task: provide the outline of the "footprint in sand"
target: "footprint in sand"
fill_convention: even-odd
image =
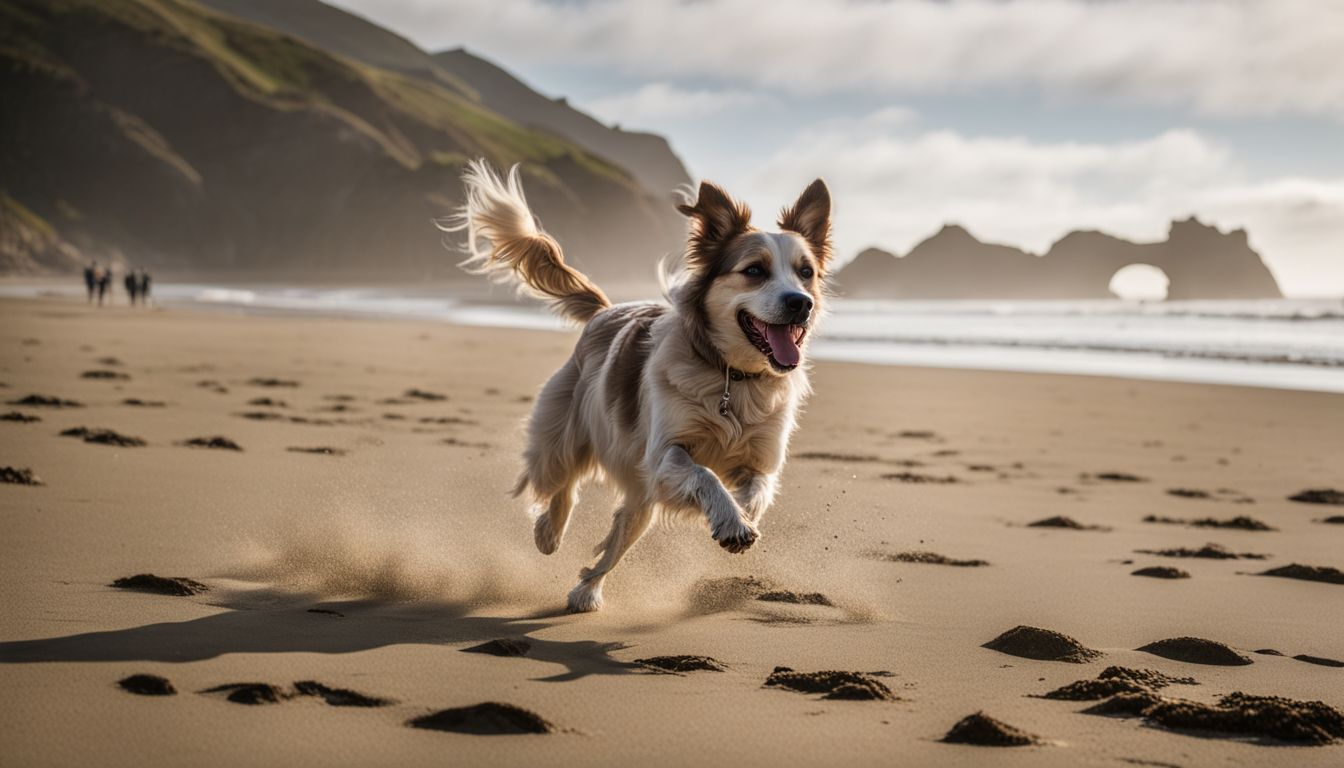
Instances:
[[[446,709],[409,720],[406,725],[415,728],[479,735],[546,734],[554,733],[558,730],[556,726],[535,712],[508,703],[487,702],[470,706]]]
[[[1270,555],[1254,553],[1239,553],[1231,552],[1221,545],[1209,543],[1198,549],[1182,547],[1158,550],[1142,549],[1134,551],[1138,553],[1167,557],[1188,558],[1219,559],[1252,559],[1261,560],[1266,559]]]
[[[203,593],[209,591],[209,587],[202,583],[186,577],[162,577],[146,573],[116,579],[110,586],[121,589],[174,596],[189,596]]]
[[[261,397],[248,400],[246,404],[250,406],[259,407],[284,408],[289,407],[286,401],[268,397]]]
[[[278,703],[287,696],[276,686],[266,683],[229,683],[205,689],[199,693],[226,693],[227,700],[234,703],[249,705],[271,704]]]
[[[188,447],[222,450],[243,451],[242,447],[232,440],[223,436],[212,436],[208,437],[197,437],[184,440],[179,444]]]
[[[1085,647],[1075,638],[1055,631],[1024,625],[1020,625],[1005,632],[984,644],[983,647],[1010,655],[1031,659],[1075,663],[1087,663],[1103,656],[1103,652]]]
[[[45,484],[30,468],[17,468],[8,466],[0,467],[0,483],[34,486],[40,486]]]
[[[41,418],[35,415],[26,414],[18,411],[11,411],[0,415],[0,421],[9,421],[19,423],[27,423],[40,422]]]
[[[318,446],[319,447],[287,447],[286,451],[291,452],[321,455],[340,456],[346,455],[347,451],[338,448]]]
[[[296,388],[300,386],[298,381],[269,377],[255,377],[247,381],[247,384],[251,386],[269,388]]]
[[[990,565],[987,561],[979,559],[955,559],[937,553],[925,551],[906,551],[892,554],[884,553],[873,553],[872,557],[879,560],[890,562],[941,565],[959,567],[981,567]]]
[[[126,398],[121,401],[123,405],[135,407],[165,407],[166,403],[163,401],[145,400],[138,398]]]
[[[171,696],[177,693],[176,689],[168,679],[157,675],[149,674],[135,674],[118,681],[119,687],[131,693],[146,696]]]
[[[146,441],[138,437],[123,435],[112,430],[99,428],[93,429],[81,426],[62,431],[59,436],[77,437],[88,443],[124,447],[142,447],[147,445]]]
[[[711,657],[695,655],[673,655],[671,656],[661,656],[636,659],[635,663],[654,671],[672,674],[681,674],[693,671],[727,672],[727,667]]]
[[[1249,665],[1254,662],[1248,657],[1219,642],[1196,637],[1180,637],[1157,641],[1142,646],[1135,650],[1174,660],[1197,664],[1221,666],[1240,666]]]
[[[951,475],[941,476],[908,472],[898,472],[880,474],[881,479],[914,484],[955,484],[961,482],[959,478]]]
[[[1181,569],[1169,566],[1152,566],[1137,569],[1130,575],[1164,579],[1186,579],[1191,578],[1191,574]]]
[[[1128,472],[1110,471],[1092,474],[1082,473],[1079,478],[1084,481],[1090,480],[1107,482],[1128,483],[1134,483],[1147,482],[1146,478]]]
[[[977,712],[960,719],[940,740],[945,743],[997,747],[1012,747],[1038,745],[1046,742],[1039,737],[998,720],[982,712]]]
[[[430,402],[439,402],[448,400],[448,396],[444,394],[414,388],[405,390],[401,397]]]
[[[798,672],[786,667],[776,667],[763,684],[767,687],[778,687],[801,693],[823,694],[821,698],[833,700],[870,700],[895,701],[900,700],[887,686],[870,673],[828,670],[815,672]]]
[[[83,407],[82,403],[73,400],[63,399],[58,397],[35,394],[31,394],[20,399],[8,401],[9,405],[14,405],[34,407],[63,408],[76,408]]]
[[[102,369],[96,369],[83,372],[80,378],[91,380],[125,381],[130,379],[130,376],[122,372]]]
[[[1344,584],[1344,573],[1333,567],[1312,566],[1295,564],[1277,567],[1255,575],[1288,578],[1334,584]]]
[[[1109,527],[1097,525],[1086,525],[1066,516],[1054,516],[1032,522],[1027,524],[1027,527],[1046,528],[1054,528],[1084,531],[1107,531],[1111,530]]]
[[[1287,742],[1315,745],[1329,744],[1344,737],[1344,713],[1319,701],[1306,702],[1275,696],[1255,696],[1237,692],[1222,696],[1216,705],[1164,697],[1150,692],[1120,694],[1084,710],[1082,713],[1123,717],[1143,717],[1148,723],[1177,731],[1214,732],[1235,736],[1265,737]]]
[[[1153,515],[1148,515],[1141,520],[1146,523],[1181,525],[1200,528],[1232,529],[1250,531],[1274,531],[1278,529],[1249,516],[1239,516],[1224,520],[1213,518],[1187,519]]]
[[[1344,505],[1344,492],[1330,488],[1304,490],[1287,498],[1296,502],[1324,505]],[[24,404],[15,400],[14,404]]]

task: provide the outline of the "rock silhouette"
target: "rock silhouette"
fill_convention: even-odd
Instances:
[[[1239,229],[1226,233],[1193,218],[1172,222],[1166,241],[1151,243],[1136,243],[1096,231],[1073,231],[1054,243],[1046,253],[1040,256],[1014,247],[982,242],[961,226],[950,224],[916,246],[902,258],[876,248],[867,249],[835,276],[844,295],[867,298],[1050,299],[1111,298],[1109,283],[1117,271],[1132,264],[1147,264],[1162,270],[1170,280],[1167,299],[1245,299],[1282,297],[1280,288],[1259,255],[1249,245],[1246,231]]]

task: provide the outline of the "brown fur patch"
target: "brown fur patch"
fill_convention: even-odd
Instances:
[[[629,313],[628,331],[612,340],[613,346],[609,354],[610,364],[605,380],[606,398],[624,427],[634,429],[638,425],[641,406],[641,380],[646,363],[652,350],[650,342],[651,326],[654,320],[665,312],[665,308],[654,304]]]

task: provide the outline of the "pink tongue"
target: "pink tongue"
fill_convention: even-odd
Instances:
[[[780,325],[766,324],[766,336],[771,348],[775,361],[786,367],[796,366],[799,362],[801,357],[800,350],[794,340],[789,325]]]

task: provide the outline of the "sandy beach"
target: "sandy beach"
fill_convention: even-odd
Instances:
[[[1042,699],[1042,695],[1116,666],[1196,681],[1138,685],[1149,695],[1213,704],[1232,692],[1344,705],[1343,583],[1257,575],[1291,565],[1344,569],[1344,506],[1290,501],[1305,489],[1344,489],[1344,395],[1088,377],[820,364],[777,502],[750,552],[730,556],[695,525],[655,529],[608,579],[604,612],[567,616],[563,598],[608,523],[614,500],[600,485],[587,489],[559,553],[536,553],[524,504],[509,497],[532,395],[568,354],[576,334],[457,327],[443,324],[225,312],[94,310],[74,301],[0,300],[0,415],[0,462],[42,483],[0,483],[0,762],[7,766],[74,765],[971,765],[1341,765],[1344,747],[1167,726],[1157,717],[1087,715],[1100,700]],[[489,737],[407,726],[425,714],[487,702],[515,705],[546,720],[488,717],[554,732]],[[978,711],[1035,737],[1037,744],[1005,749],[942,742],[957,721]],[[1029,658],[983,646],[1020,625],[1073,637],[1075,662]],[[145,573],[196,580],[208,590],[177,596],[114,588],[113,580]],[[678,655],[709,656],[719,668],[666,675],[636,660]],[[832,699],[817,678],[769,676],[777,669],[860,672]],[[167,677],[176,696],[133,695],[117,684],[135,673]],[[1187,636],[1225,645],[1169,649],[1139,647]],[[1209,545],[1211,558],[1144,553]],[[1148,567],[1178,568],[1188,579],[1132,575]],[[514,656],[462,651],[493,640],[523,641],[493,650]],[[1025,643],[1047,655],[1057,639],[1043,634]],[[939,564],[923,552],[984,565]],[[357,707],[338,688],[372,698]]]

